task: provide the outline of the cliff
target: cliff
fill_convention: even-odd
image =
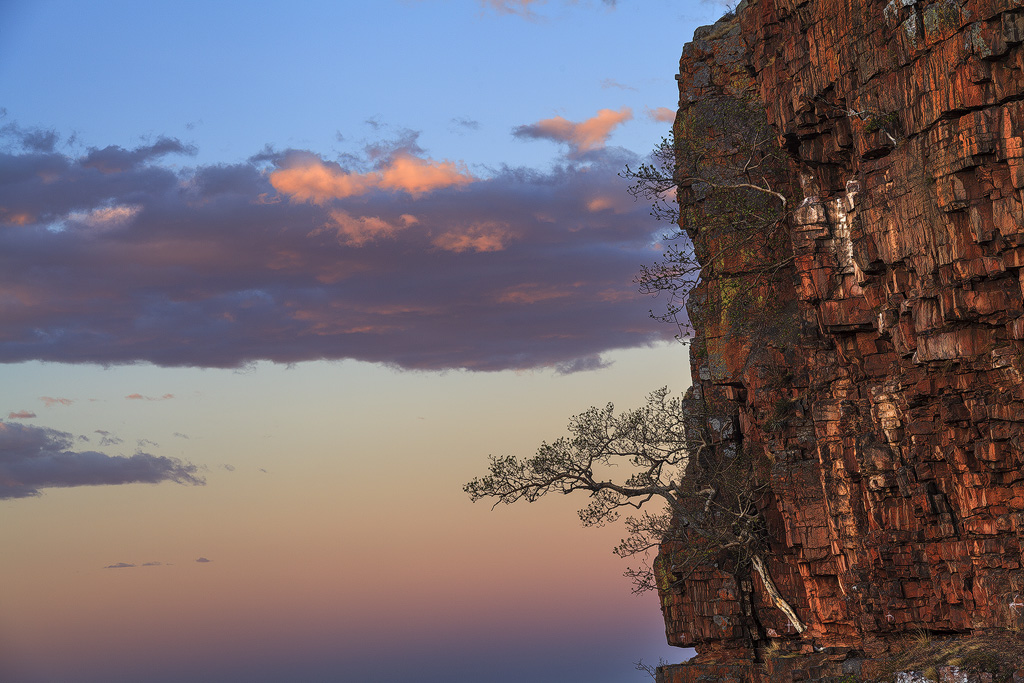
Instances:
[[[715,210],[690,183],[682,183],[679,196],[703,271],[691,298],[693,394],[705,401],[717,449],[741,447],[759,455],[757,473],[766,491],[758,500],[770,542],[768,566],[775,583],[807,627],[801,634],[774,605],[757,575],[711,561],[660,593],[670,643],[698,649],[694,664],[661,667],[659,681],[866,680],[893,674],[893,665],[918,666],[913,654],[946,649],[926,678],[949,680],[1001,680],[1024,680],[1024,569],[1021,565],[1024,528],[1024,194],[1024,6],[1016,0],[753,0],[732,17],[697,31],[680,59],[677,139],[692,133],[701,102],[737,102],[763,112],[783,159],[771,187],[788,197],[777,233],[763,236],[758,249],[727,249],[724,235],[701,224]],[[967,642],[984,643],[989,662],[963,654]],[[742,151],[719,144],[717,154],[726,160]],[[730,302],[736,291],[747,291],[741,311]]]

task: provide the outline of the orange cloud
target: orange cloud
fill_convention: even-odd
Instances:
[[[277,191],[289,195],[294,199],[322,204],[330,200],[360,195],[377,188],[394,191],[402,191],[415,196],[446,187],[467,185],[475,180],[463,164],[450,161],[437,161],[421,159],[407,154],[396,155],[386,166],[378,170],[363,174],[351,173],[334,164],[327,164],[318,159],[308,158],[296,165],[273,171],[269,176],[270,183]]]
[[[499,303],[530,304],[542,301],[568,296],[570,292],[552,287],[545,287],[538,285],[527,285],[522,287],[514,289],[510,289],[501,294],[498,299]]]
[[[674,110],[664,107],[659,107],[655,108],[646,108],[646,115],[651,119],[655,121],[670,123],[674,122],[676,114]]]
[[[338,167],[329,166],[317,160],[312,160],[305,164],[277,170],[271,173],[269,177],[271,184],[277,191],[287,194],[300,201],[311,201],[315,203],[323,203],[331,199],[341,198],[365,193],[373,186],[368,176],[349,173]]]
[[[392,238],[399,232],[418,222],[417,217],[407,214],[400,215],[400,222],[391,223],[379,217],[373,216],[354,216],[342,210],[334,210],[330,212],[331,222],[310,234],[318,234],[326,232],[333,232],[341,244],[358,247],[382,238]]]
[[[463,164],[457,164],[451,161],[437,162],[401,154],[393,159],[390,165],[382,171],[379,186],[385,189],[401,190],[415,196],[446,187],[465,185],[476,180],[468,172]]]
[[[46,407],[52,407],[55,405],[62,405],[66,406],[71,405],[75,401],[72,399],[57,397],[42,396],[38,398],[44,403]]]
[[[506,227],[496,223],[479,223],[471,226],[465,232],[447,232],[437,237],[432,241],[433,245],[445,250],[457,253],[468,251],[483,252],[493,252],[503,250],[511,234]]]
[[[15,412],[10,412],[7,419],[30,419],[36,417],[36,413],[26,410],[23,410]]]
[[[23,226],[32,222],[35,218],[32,214],[25,212],[17,212],[1,207],[0,208],[0,223],[11,225]]]
[[[627,106],[617,111],[602,108],[594,117],[581,122],[572,122],[560,116],[542,120],[534,124],[517,127],[512,134],[518,137],[543,138],[567,143],[578,153],[593,151],[604,147],[611,132],[615,127],[633,118],[632,110]]]

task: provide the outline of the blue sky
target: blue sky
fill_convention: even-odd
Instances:
[[[401,681],[643,681],[631,662],[686,658],[664,645],[656,598],[632,596],[612,549],[620,530],[580,530],[571,499],[493,511],[467,501],[460,485],[483,471],[488,453],[528,454],[590,404],[636,405],[661,384],[681,392],[688,382],[685,350],[647,312],[661,303],[638,294],[632,280],[640,265],[657,260],[661,227],[628,195],[618,171],[641,160],[669,128],[679,54],[696,26],[714,22],[723,8],[697,2],[398,1],[247,3],[0,2],[0,458],[3,572],[21,590],[0,600],[0,672],[18,681]]]

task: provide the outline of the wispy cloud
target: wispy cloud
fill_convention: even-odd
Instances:
[[[37,417],[36,413],[26,410],[19,410],[21,411],[10,412],[7,419],[29,419]]]
[[[571,374],[605,368],[611,365],[598,356],[591,356],[589,357],[581,358],[562,363],[556,364],[556,371],[560,374]]]
[[[628,107],[624,107],[619,110],[602,109],[592,118],[579,122],[572,122],[560,116],[542,120],[532,124],[520,126],[513,130],[513,136],[521,138],[545,139],[567,144],[570,148],[570,157],[578,157],[588,152],[596,151],[604,148],[613,129],[632,118],[632,110]]]
[[[547,0],[477,0],[483,8],[488,8],[500,14],[517,15],[534,21],[539,16],[532,10],[547,4]],[[561,0],[563,5],[577,5],[581,4],[593,6],[594,2],[580,2],[580,0]],[[617,0],[600,0],[600,4],[613,10],[617,4]]]
[[[462,131],[473,130],[478,130],[480,127],[480,122],[476,120],[465,117],[457,117],[450,120],[451,126],[448,128]]]
[[[47,408],[59,405],[64,406],[68,406],[74,403],[73,399],[58,397],[41,396],[39,398]]]
[[[130,563],[119,562],[119,563],[108,565],[103,568],[106,569],[112,569],[129,568],[133,568],[137,566],[137,565]]]
[[[639,90],[635,87],[624,84],[610,78],[601,79],[600,85],[602,89],[618,89],[631,91],[635,91]]]
[[[198,475],[196,466],[175,459],[139,452],[129,457],[111,456],[94,451],[71,451],[74,440],[72,435],[48,428],[0,422],[0,499],[20,498],[40,495],[41,488],[87,486],[135,483],[155,483],[167,481],[196,485],[205,483]]]
[[[101,437],[100,445],[103,446],[118,445],[123,443],[123,439],[118,437],[110,432],[105,430],[94,430],[94,433],[99,434]]]
[[[491,9],[500,14],[510,14],[522,16],[528,18],[533,18],[536,16],[530,6],[534,7],[546,4],[546,0],[479,0],[480,6]]]
[[[289,364],[306,360],[349,358],[416,369],[502,370],[549,366],[670,338],[672,330],[647,319],[648,306],[631,281],[642,264],[657,260],[652,238],[662,227],[651,222],[646,204],[631,202],[617,173],[638,156],[605,144],[612,129],[630,117],[629,110],[604,110],[588,121],[524,126],[518,135],[565,141],[570,152],[547,171],[504,167],[477,174],[422,157],[413,132],[367,147],[366,157],[344,165],[304,150],[265,151],[245,163],[176,169],[160,165],[160,157],[142,148],[134,163],[97,169],[83,157],[26,147],[0,153],[0,222],[0,293],[6,324],[0,343],[0,363],[33,360],[107,364],[149,362],[163,366],[238,367],[259,359]],[[121,206],[137,207],[116,230],[83,231],[64,227],[69,217]],[[47,406],[70,405],[71,399],[41,397]],[[127,400],[168,399],[136,393]]]
[[[126,396],[125,399],[130,400],[135,400],[158,401],[173,399],[175,394],[168,393],[158,397],[145,396],[138,393],[134,393]]]

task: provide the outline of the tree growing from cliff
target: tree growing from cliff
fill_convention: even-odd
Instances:
[[[751,98],[725,95],[703,99],[682,110],[670,136],[662,140],[652,153],[650,161],[634,169],[628,166],[621,175],[632,181],[629,191],[635,198],[651,201],[653,217],[675,223],[677,228],[663,236],[664,256],[658,263],[643,267],[636,280],[643,292],[667,295],[665,313],[651,313],[655,318],[678,325],[682,338],[694,330],[685,309],[700,282],[715,276],[736,294],[717,307],[704,306],[703,313],[724,315],[741,328],[758,322],[756,307],[766,302],[758,300],[758,285],[772,281],[792,259],[783,246],[787,197],[776,179],[786,177],[786,155],[758,102]]]
[[[740,449],[714,449],[703,404],[690,393],[684,398],[671,395],[665,387],[649,395],[646,405],[616,414],[613,404],[591,408],[569,420],[570,435],[540,446],[533,458],[521,459],[514,456],[491,456],[488,473],[463,486],[472,500],[494,499],[494,505],[536,500],[550,493],[586,493],[591,501],[578,512],[584,526],[600,526],[617,520],[624,511],[628,535],[614,550],[620,557],[641,559],[640,565],[627,571],[638,591],[669,587],[682,581],[697,567],[716,557],[729,558],[739,568],[752,568],[760,577],[774,604],[789,617],[798,632],[804,628],[791,606],[783,599],[763,562],[768,543],[756,500],[763,491],[754,479],[751,459]],[[650,562],[650,555],[661,547],[657,562]]]

